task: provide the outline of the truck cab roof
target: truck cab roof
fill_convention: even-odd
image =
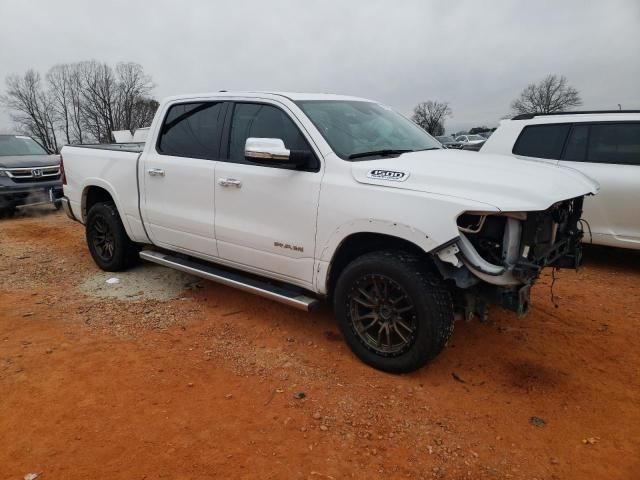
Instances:
[[[299,101],[311,101],[315,100],[336,101],[362,101],[376,103],[371,100],[363,98],[351,96],[326,93],[313,93],[291,92],[269,91],[224,91],[202,93],[186,94],[171,96],[164,99],[165,102],[171,102],[183,100],[210,98],[236,98],[240,97],[245,98],[266,98],[282,97],[294,102]]]

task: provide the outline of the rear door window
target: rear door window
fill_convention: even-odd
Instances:
[[[587,162],[635,165],[640,165],[640,122],[638,123],[626,123],[592,124],[589,136]]]
[[[553,124],[551,125],[531,125],[524,128],[514,146],[512,153],[517,155],[548,159],[560,159],[565,141],[571,127],[571,124]]]
[[[586,158],[587,147],[590,125],[574,125],[568,139],[562,159],[568,161],[584,162]]]
[[[197,103],[184,103],[171,106],[165,118],[159,138],[157,148],[160,153],[167,155],[195,158],[214,159],[218,156],[219,141],[224,120],[225,104],[221,102],[216,103],[208,102],[199,102]]]

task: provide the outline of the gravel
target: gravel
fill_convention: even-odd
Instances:
[[[100,298],[109,298],[127,301],[138,301],[149,300],[168,301],[179,297],[186,291],[193,288],[202,281],[199,278],[168,268],[152,264],[141,264],[132,269],[122,272],[95,272],[88,276],[79,287],[83,292],[91,297]],[[114,278],[118,278],[119,282],[113,282]],[[113,283],[107,283],[110,279]]]

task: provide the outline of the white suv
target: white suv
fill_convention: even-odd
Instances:
[[[536,159],[577,169],[600,183],[601,190],[598,195],[585,199],[584,207],[585,231],[584,241],[596,244],[627,248],[640,249],[640,110],[625,111],[573,112],[546,115],[526,114],[517,116],[510,120],[503,120],[499,127],[483,146],[481,153],[511,154],[521,159]]]

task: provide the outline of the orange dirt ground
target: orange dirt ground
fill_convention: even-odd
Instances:
[[[79,284],[98,272],[85,247],[82,226],[68,220],[59,212],[0,220],[0,479],[22,479],[26,473],[38,473],[42,479],[202,479],[209,478],[338,479],[342,478],[545,479],[640,479],[640,255],[630,251],[588,248],[581,272],[560,271],[554,288],[558,309],[550,298],[551,271],[545,271],[534,290],[532,311],[524,320],[494,308],[487,323],[457,323],[452,342],[434,362],[414,374],[393,377],[360,364],[343,343],[329,309],[312,315],[206,281],[171,301],[102,299],[81,292]]]

